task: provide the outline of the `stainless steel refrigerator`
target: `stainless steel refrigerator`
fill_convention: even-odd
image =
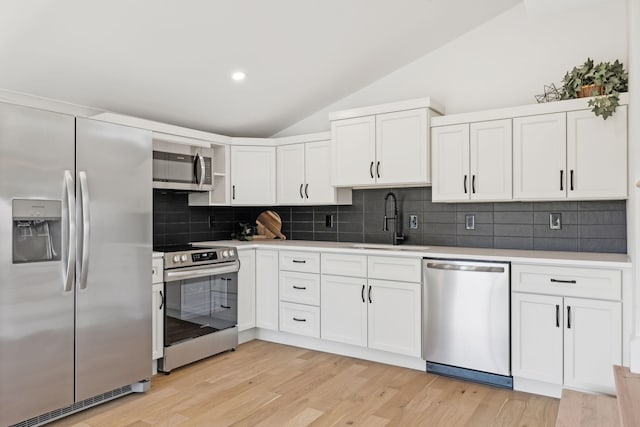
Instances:
[[[63,114],[0,103],[0,425],[10,425],[42,415],[39,422],[130,392],[131,385],[151,377],[151,292],[152,210],[152,145],[150,132]]]

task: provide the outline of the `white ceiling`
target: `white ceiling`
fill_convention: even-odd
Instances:
[[[269,136],[416,59],[520,2],[516,0],[121,0],[98,1],[78,0],[0,0],[0,88],[56,99],[115,112],[231,136]],[[242,83],[231,82],[230,73],[239,69],[246,71],[247,79]]]

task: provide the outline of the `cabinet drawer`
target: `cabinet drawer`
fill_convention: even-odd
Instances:
[[[318,274],[281,271],[279,278],[280,300],[288,302],[305,304],[319,306],[320,302],[320,277]]]
[[[152,261],[152,283],[162,283],[163,281],[163,259],[161,258],[153,258]]]
[[[352,277],[367,277],[367,256],[363,255],[353,255],[339,254],[323,253],[321,257],[321,264],[322,274],[345,276]]]
[[[303,272],[310,273],[320,273],[320,254],[317,252],[306,252],[284,251],[280,251],[279,259],[280,265],[280,270]]]
[[[284,302],[280,302],[280,331],[320,338],[320,308],[316,307]]]
[[[523,265],[513,264],[512,269],[512,291],[539,293],[564,296],[617,300],[621,299],[621,271],[613,269],[599,269],[549,266],[537,265]]]
[[[368,277],[372,279],[378,279],[409,282],[420,283],[422,275],[421,273],[422,259],[375,256],[368,256]]]

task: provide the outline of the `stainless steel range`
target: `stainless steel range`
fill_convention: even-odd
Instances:
[[[167,373],[176,368],[227,350],[235,349],[238,344],[237,313],[237,274],[240,265],[235,248],[226,247],[206,248],[197,248],[190,245],[155,247],[155,251],[164,252],[164,300],[165,304],[164,317],[164,357],[159,361],[158,370]]]

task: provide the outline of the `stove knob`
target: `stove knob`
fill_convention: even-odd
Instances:
[[[229,256],[229,252],[226,250],[225,249],[222,253],[223,258],[227,258]]]
[[[234,251],[235,250],[231,249],[229,251],[229,256],[233,257],[234,255]]]
[[[180,258],[182,262],[186,262],[188,259],[187,255],[186,254],[182,254]]]
[[[174,255],[172,260],[173,260],[174,263],[178,263],[180,261],[180,257],[178,255]]]

